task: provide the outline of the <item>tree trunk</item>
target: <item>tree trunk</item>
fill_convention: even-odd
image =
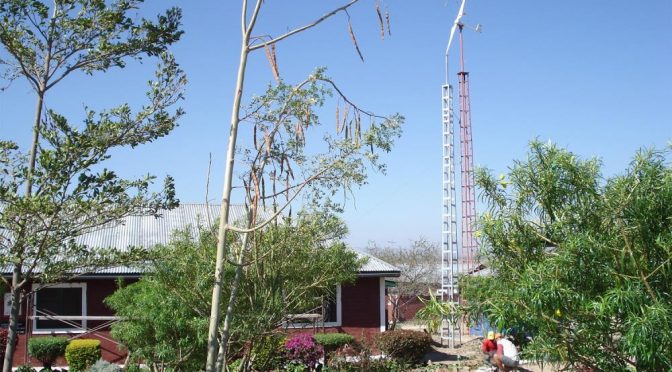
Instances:
[[[10,372],[13,364],[13,356],[17,339],[17,331],[20,303],[20,295],[22,286],[21,277],[22,263],[14,264],[12,276],[12,282],[10,290],[12,297],[12,303],[9,320],[8,340],[5,350],[3,372]],[[40,88],[38,94],[35,111],[33,130],[33,135],[28,166],[28,176],[26,182],[25,197],[30,198],[32,194],[33,179],[32,178],[36,163],[40,129],[40,124],[43,107],[44,93]]]
[[[228,343],[230,335],[230,331],[233,314],[233,310],[237,297],[237,293],[239,289],[242,275],[244,258],[247,247],[249,233],[243,234],[241,253],[238,260],[233,283],[232,282],[229,301],[224,319],[223,327],[219,347],[217,363],[217,371],[223,370],[223,367],[227,361],[226,357],[228,350]]]
[[[7,344],[5,348],[5,355],[4,359],[3,372],[12,372],[13,356],[18,336],[17,332],[19,311],[20,307],[21,281],[21,264],[15,264],[12,276],[12,283],[10,291],[12,298],[10,317],[9,322],[8,337]]]
[[[218,328],[220,317],[220,308],[224,257],[227,251],[226,238],[232,183],[239,118],[240,108],[243,91],[246,65],[249,52],[248,44],[249,42],[249,33],[245,32],[241,46],[240,59],[238,74],[231,117],[231,123],[226,162],[225,176],[221,206],[217,246],[215,275],[212,296],[211,311],[208,338],[208,350],[206,364],[206,372],[215,372],[216,368],[218,351]]]

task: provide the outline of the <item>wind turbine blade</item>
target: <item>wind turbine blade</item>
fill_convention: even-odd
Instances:
[[[466,0],[462,0],[461,6],[460,7],[456,18],[451,28],[448,42],[445,54],[448,56],[451,44],[454,37],[455,32],[461,19],[464,15],[464,11]]]

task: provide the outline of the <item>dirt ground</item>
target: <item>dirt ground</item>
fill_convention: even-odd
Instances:
[[[460,339],[456,340],[456,347],[452,348],[445,346],[440,346],[439,338],[435,336],[435,344],[432,348],[432,351],[425,356],[425,361],[430,365],[435,366],[435,371],[464,371],[489,372],[494,370],[485,364],[481,351],[482,337],[467,335],[462,335]],[[534,363],[523,361],[517,371],[526,372],[550,372],[556,370],[545,364],[544,368]],[[402,325],[403,329],[420,329],[417,325],[411,323]]]

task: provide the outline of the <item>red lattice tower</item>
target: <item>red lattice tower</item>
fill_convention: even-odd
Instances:
[[[460,137],[461,159],[461,228],[462,232],[461,239],[461,252],[460,256],[461,266],[461,272],[464,274],[472,273],[477,266],[476,257],[478,247],[475,236],[476,213],[475,200],[474,174],[471,119],[469,89],[469,73],[464,71],[463,25],[459,23],[460,65],[460,72],[458,72],[458,81],[460,113]]]

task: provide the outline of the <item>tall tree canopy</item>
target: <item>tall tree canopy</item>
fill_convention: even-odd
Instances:
[[[136,179],[124,179],[103,166],[113,150],[145,144],[166,135],[174,128],[183,110],[170,108],[181,98],[186,78],[167,49],[181,37],[179,8],[169,9],[154,21],[130,16],[143,0],[56,0],[46,3],[34,0],[5,0],[0,3],[0,70],[4,86],[15,79],[25,79],[34,91],[36,103],[33,123],[25,123],[25,128],[32,131],[31,143],[22,144],[0,139],[0,267],[13,273],[11,278],[1,277],[12,294],[10,329],[3,370],[11,370],[21,293],[29,282],[61,280],[70,275],[139,258],[138,249],[123,253],[104,249],[94,250],[77,243],[76,237],[132,214],[153,214],[176,203],[173,181],[167,176],[163,190],[151,191],[152,175]],[[123,68],[128,61],[148,56],[159,56],[161,60],[154,80],[149,83],[146,104],[135,113],[127,103],[108,110],[95,111],[86,107],[84,123],[75,123],[53,109],[45,110],[48,94],[55,85],[77,72],[93,75],[114,68]]]
[[[275,224],[249,235],[247,264],[240,273],[242,277],[236,304],[236,317],[232,319],[230,343],[234,355],[248,359],[252,357],[253,345],[267,341],[269,336],[280,329],[290,314],[301,313],[320,305],[323,296],[333,291],[338,284],[353,281],[362,263],[355,252],[347,248],[340,240],[347,230],[341,221],[333,217],[312,213],[302,214],[294,220]],[[169,370],[202,370],[205,364],[208,318],[210,307],[209,289],[212,285],[211,265],[216,251],[216,238],[211,229],[201,228],[196,235],[191,231],[177,232],[168,246],[157,248],[164,258],[156,261],[148,267],[149,273],[138,282],[119,289],[105,301],[125,320],[113,326],[113,335],[128,347],[133,360]],[[236,274],[236,264],[226,261],[223,279],[231,282]],[[230,234],[229,243],[233,248],[244,242]],[[228,297],[232,289],[226,286],[223,293]]]
[[[629,368],[645,371],[672,369],[672,181],[669,151],[641,150],[623,174],[604,179],[600,172],[600,162],[594,159],[586,160],[555,146],[534,141],[527,159],[515,162],[506,177],[497,178],[482,169],[476,179],[488,208],[480,220],[482,255],[492,271],[492,276],[463,278],[462,289],[472,315],[484,314],[499,327],[518,327],[530,332],[534,336],[523,352],[530,358],[556,361],[575,367],[586,367],[597,370],[625,370]]]

